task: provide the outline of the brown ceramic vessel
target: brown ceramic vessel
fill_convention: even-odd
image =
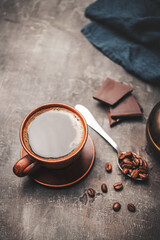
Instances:
[[[160,102],[156,104],[149,115],[147,122],[146,131],[147,140],[150,148],[151,148],[156,155],[160,156]]]
[[[16,163],[13,168],[13,171],[17,176],[22,177],[29,174],[30,171],[37,165],[43,166],[49,168],[58,169],[62,169],[68,166],[79,157],[81,152],[84,147],[88,137],[88,127],[86,122],[83,116],[74,108],[68,105],[61,103],[48,103],[50,104],[43,105],[33,110],[26,116],[21,125],[20,132],[20,138],[21,144],[23,148],[27,154],[23,157],[17,162]],[[84,132],[83,138],[78,148],[70,154],[63,157],[54,159],[55,158],[48,159],[38,156],[31,151],[26,145],[24,140],[23,131],[28,121],[32,116],[34,114],[44,109],[53,108],[57,107],[66,109],[72,112],[78,116],[83,124]]]

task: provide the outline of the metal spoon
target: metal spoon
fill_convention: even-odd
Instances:
[[[82,105],[79,104],[75,106],[75,110],[76,109],[82,114],[86,121],[89,126],[105,139],[114,149],[117,153],[117,154],[122,153],[122,152],[118,146],[114,141],[102,128],[95,119],[91,113],[87,108]],[[120,170],[122,171],[122,167],[120,165],[118,157],[117,160],[117,164]],[[136,178],[136,180],[143,180],[140,178]],[[132,177],[128,174],[126,174],[130,177]]]

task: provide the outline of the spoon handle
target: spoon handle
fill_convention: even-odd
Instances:
[[[74,107],[84,116],[84,117],[88,125],[100,135],[114,148],[117,153],[121,152],[120,151],[120,148],[119,150],[118,146],[113,140],[102,128],[95,119],[91,113],[87,108],[82,105],[79,104]]]

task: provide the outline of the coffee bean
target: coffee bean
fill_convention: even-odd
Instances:
[[[127,205],[129,211],[134,212],[135,212],[136,208],[135,208],[134,204],[130,203]]]
[[[143,166],[143,162],[142,159],[139,159],[139,165],[142,166]]]
[[[102,192],[107,193],[108,189],[107,190],[107,185],[106,184],[102,184],[101,187]]]
[[[148,167],[147,162],[143,159],[142,158],[143,166],[144,168],[148,169]]]
[[[123,167],[123,159],[120,164],[121,167]]]
[[[128,162],[130,165],[131,162],[132,161],[128,158],[124,158],[123,161],[123,163],[127,164]]]
[[[132,153],[132,159],[136,158],[136,154]]]
[[[144,173],[139,173],[139,177],[142,179],[147,179],[148,178],[148,174]]]
[[[131,175],[133,170],[131,169],[129,169],[129,174]]]
[[[112,171],[112,167],[110,163],[108,161],[105,165],[105,168],[107,172],[111,172]]]
[[[95,190],[91,188],[90,187],[87,191],[89,196],[92,197],[96,196],[95,195]]]
[[[128,168],[133,168],[133,166],[132,162],[128,163],[124,163],[122,164],[122,168],[125,168],[123,167]]]
[[[122,173],[125,175],[129,173],[132,178],[134,179],[138,178],[138,176],[143,179],[147,178],[148,176],[148,166],[146,161],[139,155],[137,155],[131,152],[126,152],[128,153],[120,153],[118,156],[120,165],[122,169]],[[139,175],[140,172],[140,177]],[[145,175],[142,175],[143,174]]]
[[[135,157],[134,162],[136,162],[137,166],[139,166],[140,162],[140,160],[136,158]]]
[[[115,190],[122,190],[123,188],[123,186],[121,182],[118,182],[113,185],[113,186]]]
[[[129,170],[128,168],[123,168],[122,172],[124,175],[128,174]]]
[[[143,167],[140,167],[138,168],[139,172],[143,173],[147,173],[148,171],[148,169],[147,169],[142,166]]]
[[[138,167],[139,165],[139,160],[135,158],[132,162],[133,166]]]
[[[123,155],[125,155],[125,157],[127,157],[131,158],[133,156],[132,152],[127,152]]]
[[[139,173],[138,169],[134,169],[131,174],[131,178],[136,179],[138,177]]]
[[[121,209],[121,204],[117,202],[116,201],[113,205],[113,210],[117,212]]]
[[[129,157],[130,159],[132,156],[132,152],[128,152],[124,153],[119,153],[118,156],[119,159],[122,160],[125,158]]]
[[[123,153],[119,153],[118,155],[118,159],[122,160],[124,157],[125,157]]]

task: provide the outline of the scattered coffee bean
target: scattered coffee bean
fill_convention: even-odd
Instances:
[[[138,178],[145,179],[148,177],[148,166],[146,161],[139,155],[133,154],[132,152],[128,152],[126,153],[122,153],[118,154],[118,158],[120,163],[121,169],[122,167],[122,172],[124,175],[129,174],[134,179]]]
[[[111,172],[112,171],[112,167],[111,163],[107,162],[105,165],[105,168],[107,172]]]
[[[91,188],[90,187],[87,191],[89,196],[93,198],[95,195],[95,190]]]
[[[123,186],[121,182],[118,182],[113,185],[113,186],[115,190],[122,190],[123,188]]]
[[[121,204],[117,202],[116,201],[113,205],[113,210],[117,212],[121,209]]]
[[[135,212],[136,208],[135,208],[134,204],[130,203],[127,205],[129,211],[134,212]]]
[[[102,192],[107,193],[108,189],[107,190],[107,185],[106,184],[102,184],[101,187]]]

